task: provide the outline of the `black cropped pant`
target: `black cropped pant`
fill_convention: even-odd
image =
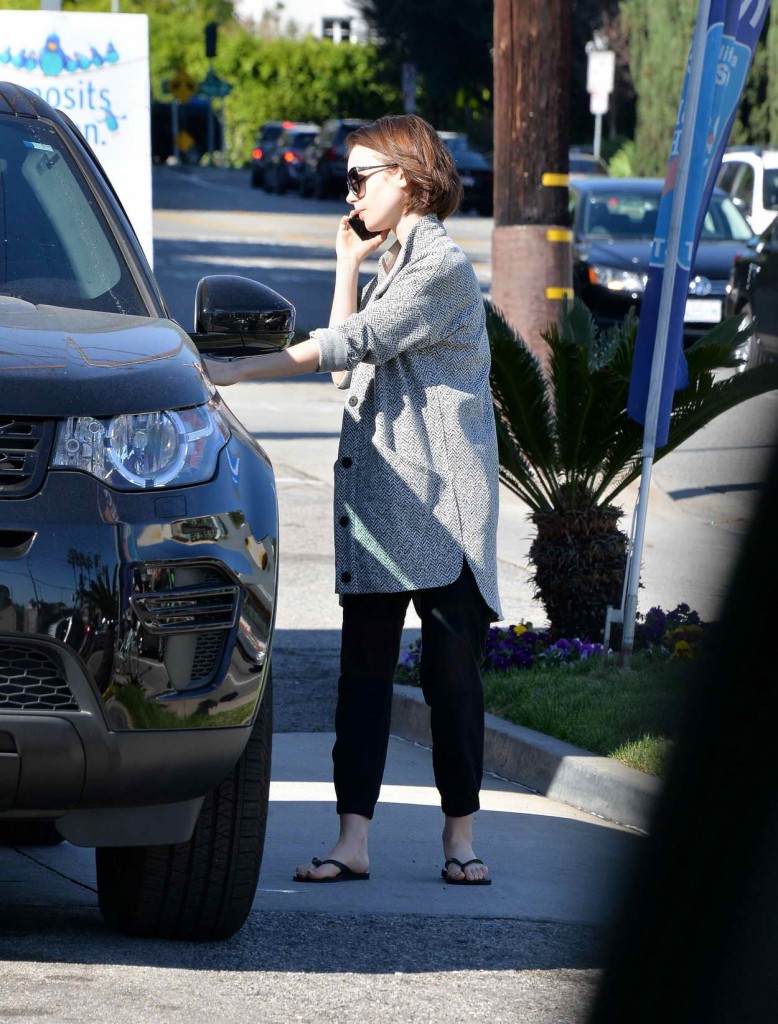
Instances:
[[[336,740],[333,750],[334,774],[338,814],[353,813],[372,818],[382,782],[389,737],[393,678],[399,655],[405,614],[411,599],[422,623],[421,685],[426,703],[430,706],[434,773],[444,815],[459,817],[478,811],[483,765],[484,708],[480,670],[491,614],[465,561],[460,578],[446,586],[406,592],[344,595],[341,665],[336,716]]]

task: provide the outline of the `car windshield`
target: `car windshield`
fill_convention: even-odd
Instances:
[[[32,303],[137,315],[150,315],[98,203],[88,187],[79,168],[54,128],[40,120],[1,118],[0,127],[0,295],[19,297]]]
[[[650,239],[654,237],[658,210],[661,197],[660,191],[622,191],[614,190],[585,193],[580,201],[577,222],[579,234],[589,237],[603,236],[613,239]],[[701,240],[749,241],[753,233],[746,220],[728,196],[712,196],[702,225]]]

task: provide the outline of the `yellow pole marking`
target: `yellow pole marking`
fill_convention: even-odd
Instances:
[[[560,173],[544,173],[542,176],[541,182],[543,186],[552,186],[567,187],[569,184],[569,175]]]
[[[552,228],[547,230],[546,236],[548,241],[553,242],[572,242],[573,234],[571,230],[567,229],[560,229]]]
[[[560,300],[566,298],[573,299],[573,291],[571,288],[561,287],[548,287],[545,292],[546,298],[550,300]]]

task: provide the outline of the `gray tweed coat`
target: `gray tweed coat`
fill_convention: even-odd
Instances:
[[[384,255],[377,275],[365,289],[359,311],[335,327],[312,331],[320,347],[320,372],[353,371],[340,387],[350,386],[335,469],[334,515],[335,519],[336,590],[342,593],[394,592],[446,585],[459,577],[464,556],[495,619],[501,617],[497,580],[498,461],[489,377],[490,357],[482,297],[472,266],[435,215],[427,215],[413,227],[388,273]]]

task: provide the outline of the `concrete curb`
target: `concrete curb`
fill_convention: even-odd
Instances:
[[[598,756],[569,744],[487,714],[485,732],[485,769],[551,798],[621,824],[648,831],[661,785],[657,778],[627,767],[609,758]],[[424,702],[421,690],[417,687],[394,685],[391,729],[394,734],[404,739],[430,746],[429,709]]]

